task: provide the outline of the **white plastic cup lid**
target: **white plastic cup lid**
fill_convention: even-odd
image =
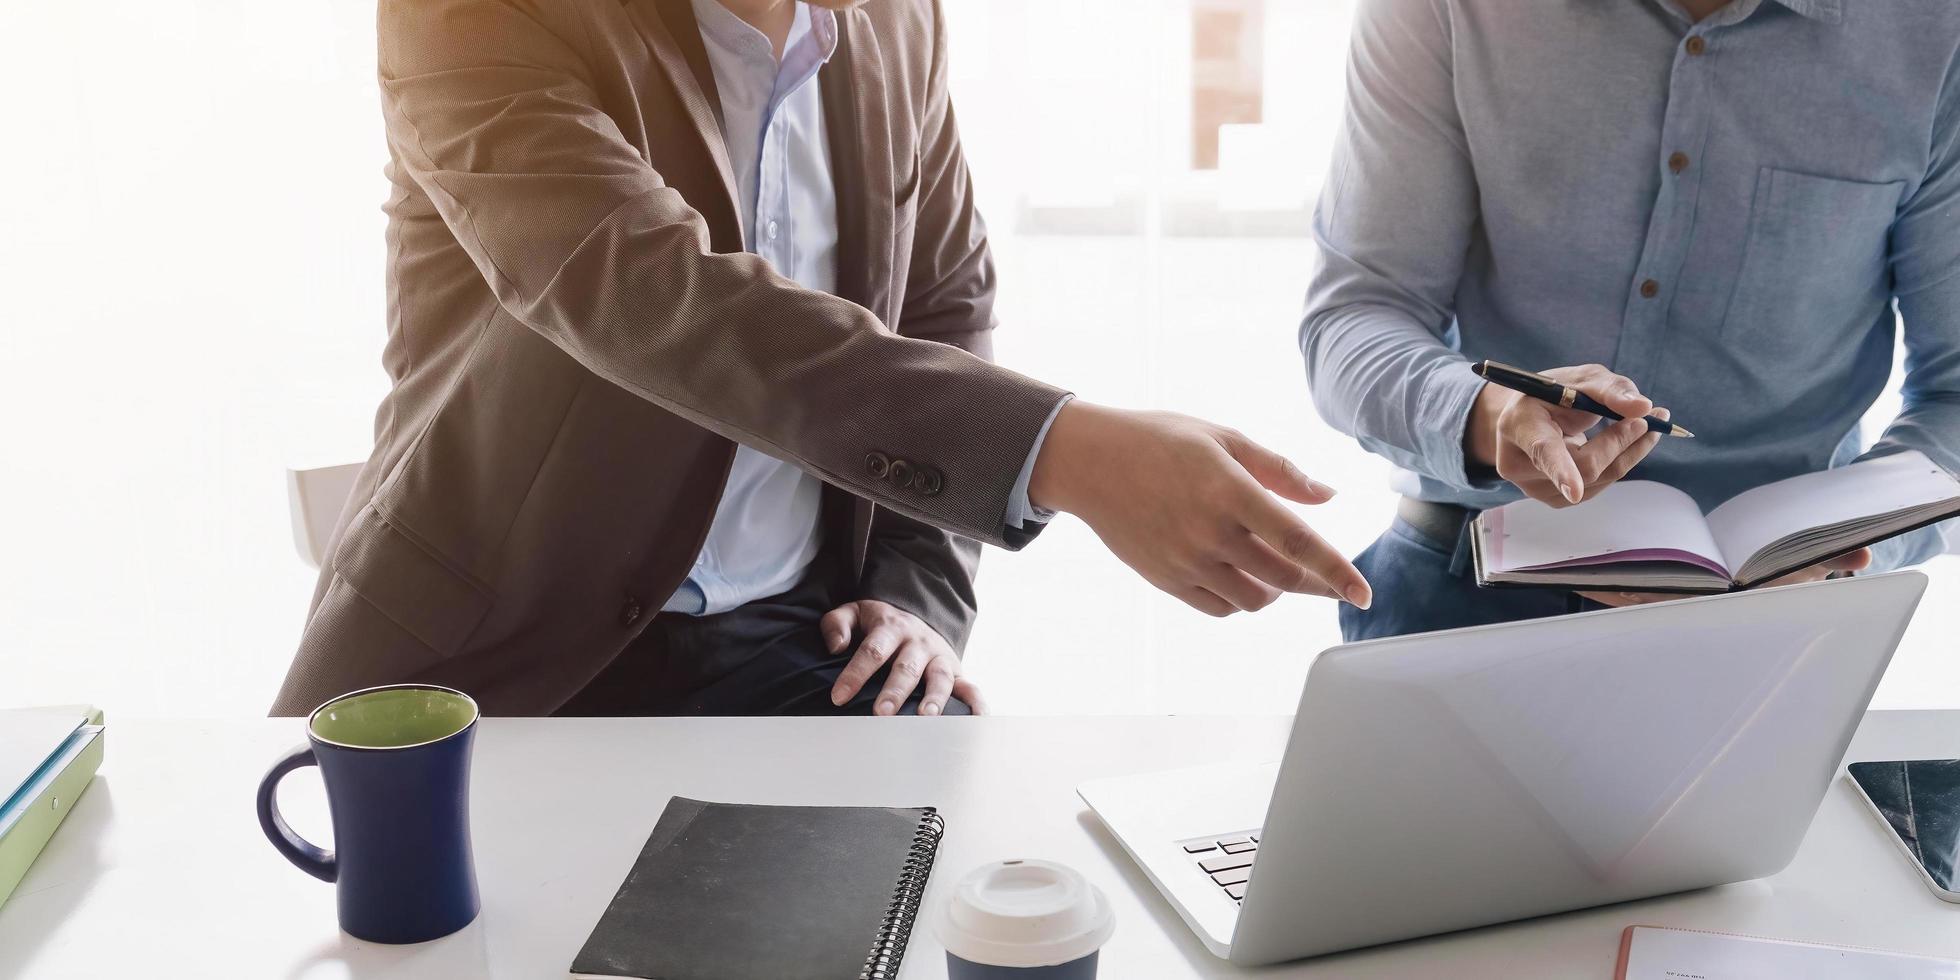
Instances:
[[[1103,893],[1072,868],[1049,861],[1028,859],[996,861],[971,871],[956,884],[953,894],[937,924],[937,936],[947,951],[964,960],[981,965],[1019,968],[1052,966],[1072,962],[1100,949],[1114,931],[1113,911]]]

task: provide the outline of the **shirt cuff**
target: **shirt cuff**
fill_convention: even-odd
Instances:
[[[1468,421],[1476,399],[1487,382],[1462,366],[1462,362],[1452,361],[1440,366],[1424,388],[1422,404],[1417,409],[1416,439],[1429,475],[1456,489],[1488,490],[1503,486],[1503,481],[1490,472],[1474,476],[1469,471],[1465,448]]]
[[[1030,524],[1044,524],[1055,516],[1055,511],[1034,506],[1029,498],[1029,487],[1034,467],[1049,430],[1062,408],[1074,395],[1065,395],[1056,404],[1038,433],[1027,458],[1011,490],[1004,522],[1006,527],[1014,530],[1025,529]]]

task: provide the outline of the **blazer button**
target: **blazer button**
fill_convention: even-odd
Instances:
[[[643,612],[643,605],[635,598],[629,597],[621,608],[619,619],[622,626],[631,626],[640,618]]]
[[[889,469],[889,478],[892,483],[901,488],[910,486],[914,469],[913,465],[909,461],[898,459],[891,462]]]
[[[891,462],[885,454],[874,452],[865,457],[868,471],[877,479],[884,479],[890,471]]]
[[[943,487],[943,480],[939,471],[929,467],[921,467],[914,477],[913,485],[922,494],[929,497],[938,495]]]

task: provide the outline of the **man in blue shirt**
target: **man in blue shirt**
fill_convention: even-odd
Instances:
[[[1342,610],[1343,632],[1352,639],[1539,616],[1651,597],[1477,590],[1462,532],[1474,512],[1527,495],[1563,507],[1629,474],[1681,487],[1707,508],[1763,483],[1909,447],[1960,470],[1960,5],[1926,0],[1575,0],[1368,0],[1359,11],[1351,48],[1346,119],[1314,223],[1319,258],[1299,335],[1314,401],[1328,421],[1398,466],[1399,519],[1356,563],[1384,598],[1370,610]],[[1638,422],[1591,428],[1596,419],[1487,387],[1467,367],[1482,357],[1551,372],[1630,417],[1659,405],[1695,431],[1694,441],[1644,436]],[[1793,579],[1914,563],[1946,549],[1940,526],[1793,575]],[[1858,423],[1890,378],[1897,322],[1904,324],[1905,407],[1873,447],[1863,447]]]

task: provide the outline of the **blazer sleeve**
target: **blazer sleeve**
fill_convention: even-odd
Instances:
[[[1002,544],[1010,490],[1060,391],[950,346],[891,334],[869,311],[831,295],[801,288],[752,254],[713,254],[705,222],[625,138],[595,96],[579,45],[586,34],[575,5],[551,0],[381,0],[379,15],[380,83],[387,136],[399,163],[425,193],[506,311],[608,381],[725,437],[795,463],[814,475],[894,511],[979,540]],[[915,460],[942,473],[937,493],[886,483],[871,472],[873,454]]]
[[[921,135],[919,165],[920,196],[899,327],[900,333],[955,346],[992,361],[993,303],[997,286],[984,223],[975,206],[971,181],[961,149],[946,79],[944,20],[935,2],[933,6],[932,50]],[[863,598],[880,600],[911,612],[939,632],[957,652],[963,650],[977,612],[974,584],[981,549],[976,542],[882,508],[874,514],[861,585]],[[1028,529],[1008,528],[1011,544],[1018,547],[1039,532],[1041,524]]]

